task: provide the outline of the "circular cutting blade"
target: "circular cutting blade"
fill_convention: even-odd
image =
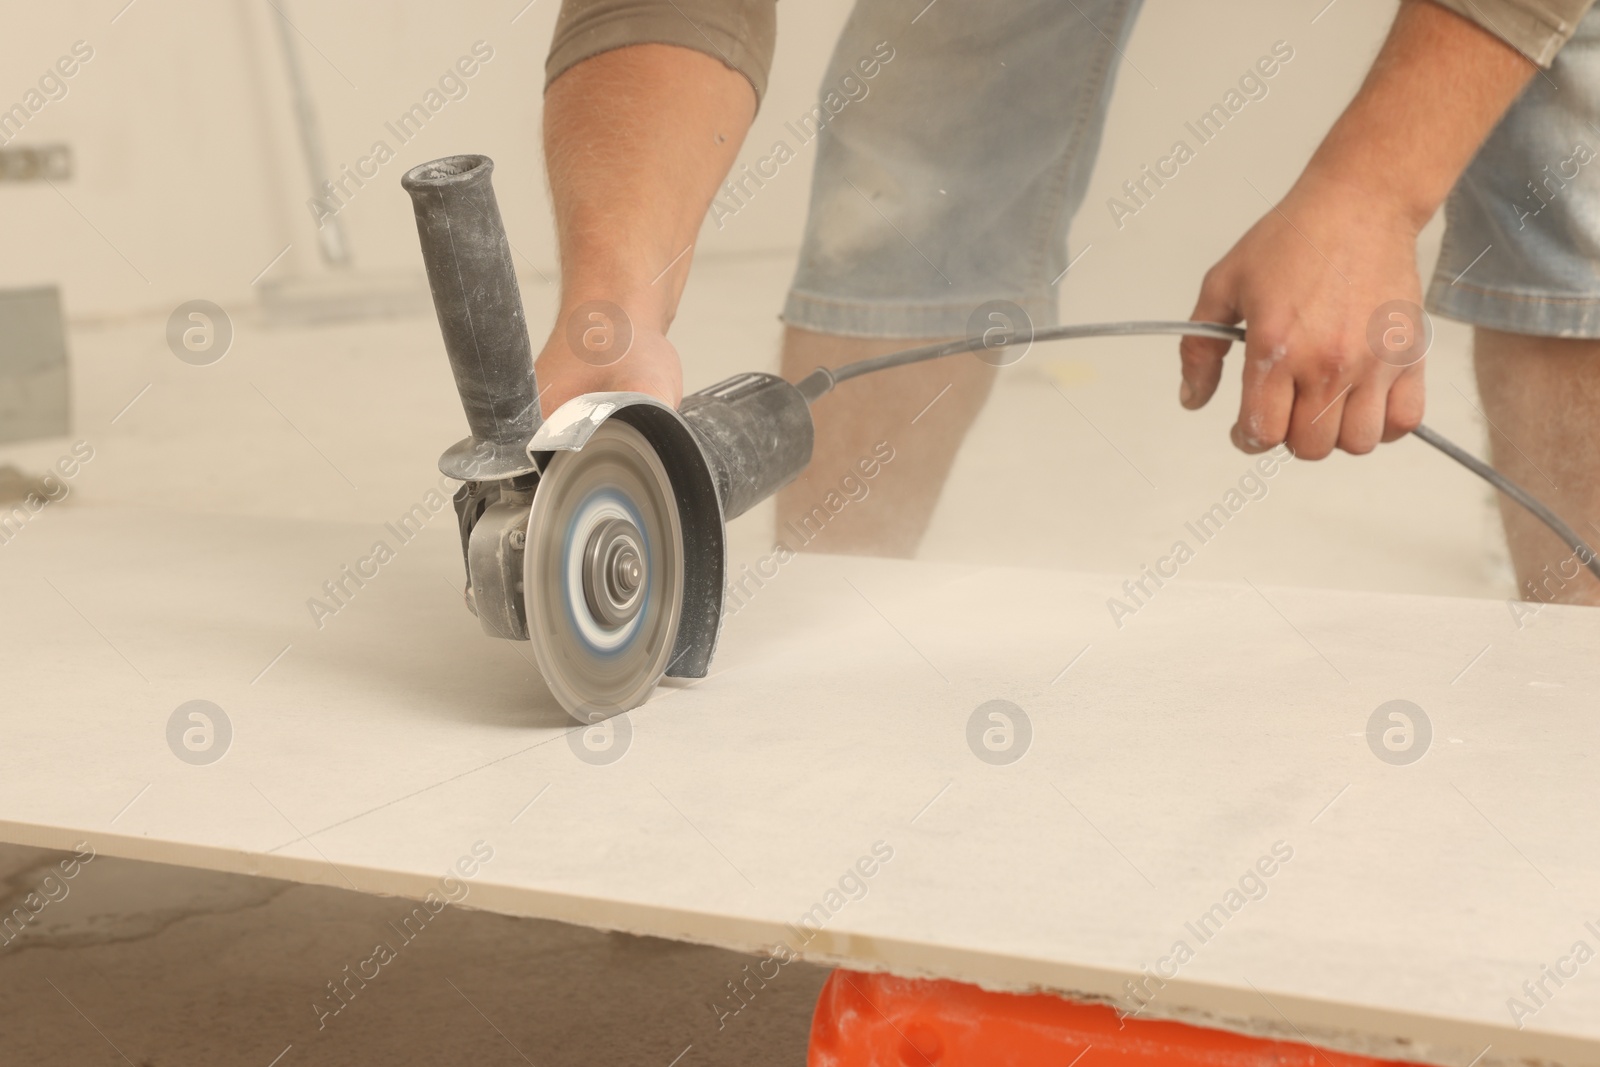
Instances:
[[[634,426],[611,418],[598,429],[580,451],[556,453],[539,480],[532,506],[524,564],[524,583],[530,639],[538,667],[558,702],[580,722],[593,722],[637,706],[645,700],[668,668],[676,636],[683,591],[684,555],[680,517],[669,476],[652,446]]]

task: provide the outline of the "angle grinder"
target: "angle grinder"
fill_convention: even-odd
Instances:
[[[530,641],[537,666],[557,701],[579,722],[593,722],[640,705],[663,677],[705,677],[721,627],[726,563],[725,525],[793,480],[810,461],[815,434],[809,406],[838,383],[895,366],[1032,341],[1143,334],[1184,334],[1244,340],[1240,327],[1198,322],[1132,322],[985,331],[981,336],[897,352],[832,369],[819,369],[795,385],[768,373],[741,373],[686,397],[677,409],[641,392],[602,392],[579,395],[542,417],[527,325],[501,216],[491,183],[493,161],[482,155],[459,155],[424,163],[406,174],[437,318],[471,434],[441,454],[439,471],[463,483],[454,498],[467,574],[465,602],[490,637]],[[1598,578],[1600,559],[1560,518],[1504,476],[1423,425],[1414,432],[1531,510],[1565,541]]]
[[[591,722],[642,704],[662,677],[704,677],[709,668],[721,624],[726,562],[724,525],[798,476],[811,458],[813,427],[807,396],[780,376],[742,373],[685,398],[678,410],[636,391],[592,393],[574,398],[542,419],[527,326],[504,228],[491,183],[492,160],[470,155],[443,158],[414,168],[401,179],[413,205],[438,321],[471,433],[440,456],[440,472],[463,483],[454,498],[467,570],[466,603],[491,637],[530,641],[537,666],[557,700],[575,719]]]

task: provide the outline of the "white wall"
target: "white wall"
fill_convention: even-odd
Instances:
[[[95,53],[67,83],[68,93],[33,116],[13,144],[67,141],[75,153],[76,175],[61,186],[1,184],[0,286],[60,282],[70,315],[81,319],[166,309],[201,296],[229,307],[252,300],[251,281],[286,244],[291,249],[267,277],[280,278],[320,270],[302,155],[293,126],[271,0],[134,0],[64,0],[9,12],[0,51],[0,106],[19,100],[80,39]],[[1095,245],[1067,292],[1093,292],[1097,312],[1185,314],[1187,307],[1150,308],[1139,283],[1156,260],[1197,275],[1265,205],[1241,180],[1246,177],[1270,197],[1280,193],[1355,84],[1393,8],[1393,0],[1341,0],[1313,25],[1310,21],[1326,0],[1244,0],[1207,4],[1152,0],[1128,50],[1109,134],[1074,241]],[[555,259],[538,144],[543,60],[558,0],[537,0],[513,22],[524,0],[459,0],[446,4],[399,0],[381,5],[276,0],[293,22],[320,115],[328,166],[357,162],[381,138],[398,153],[340,214],[359,265],[382,270],[417,268],[415,236],[398,176],[412,164],[451,152],[483,151],[496,158],[503,210],[528,281],[553,273]],[[1166,149],[1182,124],[1280,38],[1292,41],[1297,57],[1260,101],[1146,211],[1117,230],[1103,204],[1121,182]],[[743,155],[752,162],[770,147],[784,121],[808,109],[848,2],[841,0],[791,0],[781,5],[780,49],[769,95]],[[724,228],[706,227],[700,257],[794,248],[803,222],[811,159],[792,164]],[[448,103],[416,138],[402,146],[383,125],[415,102],[479,39],[495,50],[459,100]]]
[[[1238,0],[1199,4],[1177,0],[1147,2],[1121,68],[1101,154],[1071,239],[1073,255],[1092,245],[1064,284],[1063,317],[1069,319],[1188,317],[1204,273],[1288,188],[1357,87],[1394,16],[1396,0]],[[1280,39],[1292,47],[1295,55],[1268,83],[1268,96],[1250,103],[1135,216],[1115,224],[1106,203],[1147,164],[1168,153],[1177,138],[1197,142],[1183,127],[1214,103]],[[1429,233],[1423,262],[1432,267],[1434,235]]]
[[[67,83],[67,96],[42,107],[10,144],[69,142],[75,154],[75,175],[56,190],[43,183],[0,185],[4,238],[0,246],[0,286],[57,282],[64,287],[69,315],[80,318],[167,310],[184,300],[203,296],[229,307],[251,299],[251,280],[286,244],[292,247],[267,278],[319,270],[315,224],[307,206],[306,170],[294,127],[271,0],[138,0],[118,16],[123,0],[65,0],[8,12],[0,52],[0,107],[18,101],[80,39],[94,54]],[[397,183],[405,168],[437,156],[473,150],[494,156],[503,212],[531,283],[556,263],[539,146],[543,62],[558,0],[537,0],[513,23],[523,0],[364,3],[275,0],[290,16],[319,112],[328,166],[356,163],[381,138],[398,153],[340,214],[358,265],[376,269],[420,268],[408,201]],[[767,129],[808,106],[846,5],[842,0],[783,4],[783,49],[752,144],[770,143]],[[721,233],[708,229],[703,255],[794,246],[802,219],[808,175],[800,166]],[[495,54],[467,84],[467,96],[447,103],[418,135],[403,146],[386,128],[481,39]]]

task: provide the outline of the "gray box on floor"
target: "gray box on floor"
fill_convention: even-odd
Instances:
[[[70,431],[70,388],[65,337],[59,290],[53,285],[23,289],[0,290],[0,443],[67,435]]]

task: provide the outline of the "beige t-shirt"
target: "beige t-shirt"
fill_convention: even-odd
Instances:
[[[1509,43],[1541,67],[1549,67],[1559,50],[1574,33],[1578,24],[1595,0],[1433,0],[1448,9],[1470,20]]]
[[[694,49],[718,59],[750,80],[759,101],[764,95],[775,47],[777,0],[563,0],[546,66],[546,87],[571,66],[601,53],[634,44],[659,43]]]

